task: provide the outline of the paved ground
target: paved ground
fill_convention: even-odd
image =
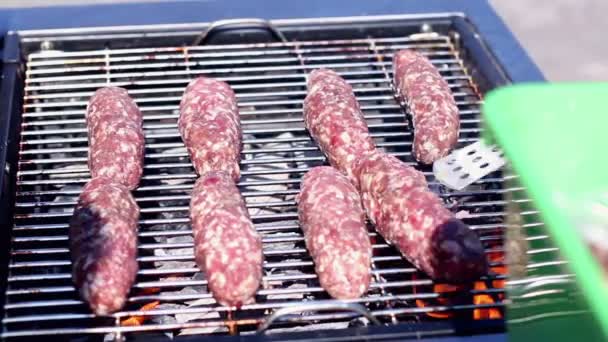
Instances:
[[[523,45],[543,71],[548,79],[553,81],[592,80],[601,80],[608,81],[608,39],[604,37],[608,31],[608,20],[605,15],[608,11],[608,0],[489,0],[516,35]],[[74,4],[88,2],[85,0],[0,0],[0,6],[36,6],[56,4]],[[109,3],[114,2],[137,1],[142,0],[96,0],[97,3]]]
[[[605,35],[608,30],[608,20],[605,15],[608,11],[608,0],[489,0],[503,18],[535,61],[543,71],[549,80],[562,81],[581,80],[608,81],[608,40]]]

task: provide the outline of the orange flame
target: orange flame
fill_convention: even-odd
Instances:
[[[475,320],[494,319],[502,319],[502,314],[498,308],[486,308],[482,309],[473,309],[473,317]],[[473,302],[475,305],[494,304],[495,302],[491,296],[486,294],[474,295]],[[478,281],[480,282],[475,282],[474,287],[477,290],[487,290],[487,287],[484,282]]]
[[[475,320],[492,319],[502,319],[503,316],[499,308],[486,308],[482,309],[473,309],[473,317]],[[495,300],[488,294],[480,294],[474,296],[473,301],[474,305],[494,304]],[[496,263],[500,263],[504,262],[504,253],[500,252],[492,252],[487,255],[490,262]],[[494,266],[489,269],[497,274],[504,275],[508,272],[506,266]],[[505,281],[502,279],[492,280],[492,287],[498,289],[504,289],[505,285]],[[474,282],[474,290],[487,290],[488,288],[485,282],[481,281]],[[500,292],[497,296],[500,300],[504,299],[504,294]]]
[[[148,316],[131,316],[121,322],[121,326],[139,326],[143,324],[148,318]],[[140,311],[148,311],[152,310],[157,307],[160,303],[159,301],[155,301],[144,305],[140,308]]]
[[[497,263],[504,263],[504,253],[500,252],[493,252],[489,254],[489,261]],[[506,265],[500,266],[494,266],[489,269],[496,274],[503,275],[507,275],[508,271]],[[499,289],[505,289],[505,279],[497,279],[492,281],[492,287]],[[505,298],[504,293],[501,293],[497,296],[502,300]]]
[[[447,284],[434,284],[433,289],[434,292],[440,294],[446,294],[452,292],[456,292],[461,290],[461,287]],[[447,319],[452,317],[454,313],[448,312],[428,312],[427,315],[434,318],[443,319]],[[450,305],[448,298],[443,297],[439,297],[435,300],[441,305],[445,306]],[[425,301],[421,299],[416,299],[416,305],[421,308],[429,306]],[[414,293],[416,293],[416,289],[414,286]]]
[[[473,319],[477,320],[492,319],[503,319],[503,314],[499,308],[473,309]],[[465,290],[468,286],[458,285],[458,286],[446,284],[433,284],[433,292],[444,295]],[[431,301],[429,300],[417,299],[415,302],[418,307],[422,308],[435,305],[448,306],[452,305],[450,299],[445,296],[441,296]],[[493,304],[497,301],[489,294],[478,294],[473,296],[473,305]],[[489,261],[495,263],[500,263],[504,262],[504,254],[501,252],[489,252],[488,257]],[[449,319],[455,315],[451,312],[427,312],[428,316],[439,319]],[[496,274],[507,275],[507,266],[500,266],[493,266],[489,269]],[[490,281],[492,288],[500,289],[504,289],[506,280],[500,279]],[[477,281],[473,283],[473,288],[480,291],[487,290],[488,286],[485,281]],[[500,300],[504,300],[504,294],[500,293],[496,295]],[[418,287],[414,286],[412,291],[416,293]]]

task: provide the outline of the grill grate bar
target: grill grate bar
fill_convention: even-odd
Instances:
[[[76,204],[76,200],[59,202],[58,201],[48,202],[41,201],[35,202],[17,202],[16,207],[21,208],[40,207],[38,206],[55,207],[72,206]],[[174,196],[159,196],[139,197],[135,200],[139,203],[146,202],[153,202],[179,200],[188,200],[190,197],[186,195],[176,195]],[[291,206],[295,205],[295,201],[279,201],[275,202],[262,202],[248,203],[247,208],[257,208],[275,206]],[[487,202],[463,203],[459,205],[460,208],[471,207],[482,207],[501,206],[508,203],[505,201],[492,201]],[[492,178],[481,180],[478,184],[502,182],[506,180],[502,178]],[[152,208],[143,208],[140,212],[157,212],[158,209]],[[520,203],[526,203],[531,201],[526,199],[518,202]],[[298,173],[303,173],[307,170],[299,170]],[[166,207],[168,211],[172,211],[171,207]],[[437,183],[431,182],[432,185],[437,185]]]
[[[189,59],[223,57],[241,57],[245,56],[252,57],[283,55],[293,55],[293,49],[273,49],[259,50],[245,49],[242,51],[232,52],[228,51],[216,52],[197,53],[197,46],[187,47]],[[87,56],[86,60],[89,64],[97,62],[105,62],[105,58],[100,57],[96,59],[89,57],[96,52],[88,51],[83,55],[70,55],[66,53],[61,60],[52,60],[53,55],[45,53],[33,54],[30,55],[30,66],[33,67],[73,64],[82,63],[80,58],[71,59],[68,57],[80,57]],[[110,59],[110,63],[123,62],[138,62],[151,60],[150,55],[121,56],[121,53],[126,53],[125,49],[118,51],[112,51]],[[337,53],[344,52],[344,47],[332,47],[314,46],[307,48],[299,44],[297,46],[291,45],[298,49],[301,54],[318,53],[326,53],[331,52],[333,57]],[[183,54],[172,51],[164,51],[161,49],[153,49],[148,52],[155,53],[153,60],[176,59],[183,60]],[[450,44],[446,42],[446,38],[438,38],[439,42],[430,43],[416,43],[416,47],[421,48],[449,48]],[[393,50],[411,48],[413,44],[395,44],[395,41],[390,41],[393,44],[385,46],[379,45],[376,50]],[[350,46],[348,51],[355,52],[369,52],[368,41],[361,41],[362,46]],[[331,45],[351,45],[356,44],[356,41],[344,41],[344,44],[332,40]],[[107,50],[96,51],[105,57]],[[408,41],[410,38],[404,37],[401,41]],[[445,52],[444,55],[451,56],[450,52]],[[38,57],[45,58],[42,60],[34,60]],[[385,40],[379,39],[378,43],[383,42]]]
[[[49,267],[70,266],[71,262],[68,260],[47,260],[49,261],[31,262],[15,262],[10,264],[8,268],[15,269]],[[195,273],[199,271],[198,268],[164,268],[162,269],[141,269],[138,274],[141,275],[170,275],[188,273]],[[305,266],[308,267],[313,266],[312,261],[286,261],[284,262],[267,262],[263,265],[265,269],[301,267]],[[539,268],[564,264],[566,262],[557,260],[548,262],[531,264],[526,267],[530,268]],[[372,262],[402,261],[402,257],[396,254],[391,256],[373,257]],[[500,279],[499,277],[490,275],[481,279]],[[493,263],[492,266],[505,266],[501,263]],[[417,271],[412,268],[410,273],[416,273]]]
[[[264,138],[256,139],[244,139],[243,144],[251,144],[256,143],[260,144],[269,143],[279,143],[284,142],[288,143],[303,142],[309,142],[310,139],[294,137],[296,138],[268,139]],[[22,145],[43,144],[77,143],[87,142],[87,137],[79,137],[77,138],[67,138],[63,140],[53,139],[45,139],[39,140],[37,139],[31,140],[29,144],[25,143]],[[377,139],[381,138],[402,137],[409,136],[409,133],[405,132],[387,132],[383,133],[377,132],[371,132],[371,136]],[[153,138],[178,138],[177,134],[155,134]],[[464,142],[469,141],[465,139],[461,139],[458,141]],[[148,138],[152,138],[152,134],[148,134]]]
[[[305,97],[307,91],[296,91],[261,92],[236,95],[240,102],[239,106],[244,107],[259,105],[262,106],[267,105],[267,102],[258,101],[254,102],[246,102],[240,99],[245,99],[269,97],[287,97],[292,96]],[[83,101],[73,102],[75,101],[66,102],[52,101],[54,102],[25,104],[23,108],[34,108],[67,107],[65,106],[76,107],[86,107],[88,101]],[[362,101],[369,101],[381,99],[390,99],[387,97],[381,97],[365,96],[365,93],[386,92],[391,91],[391,87],[373,87],[369,88],[353,88],[355,94],[364,93],[360,97]],[[146,103],[163,102],[179,102],[182,96],[156,96],[149,98],[133,98],[140,105],[145,105]],[[466,93],[455,91],[454,96],[458,98],[471,95]],[[300,104],[301,102],[294,101],[285,103],[281,102],[280,104]],[[84,120],[73,122],[65,122],[68,123],[84,123]],[[48,124],[60,124],[60,122],[51,122]],[[459,85],[454,85],[451,87],[455,88]],[[306,86],[303,82],[300,86]],[[144,122],[148,120],[147,117]]]
[[[284,119],[262,120],[252,120],[249,122],[246,120],[243,121],[243,126],[256,124],[266,124],[270,125],[275,124],[294,123],[303,124],[303,120],[294,118],[295,119]],[[23,127],[30,127],[50,125],[55,125],[74,124],[78,121],[79,124],[85,124],[84,120],[57,120],[53,122],[34,122],[32,125],[24,124]],[[370,115],[365,117],[370,120],[377,119],[393,119],[397,118],[399,119],[403,118],[403,114],[399,113],[388,113],[390,114]],[[144,130],[152,130],[161,128],[170,129],[177,128],[177,125],[169,124],[160,125],[144,125]],[[481,120],[477,119],[463,119],[460,124],[479,124]],[[51,153],[43,150],[39,152],[27,151],[23,151],[22,154]],[[60,152],[66,152],[63,150],[57,150]],[[77,149],[73,151],[80,151]]]
[[[87,157],[52,158],[24,159],[20,160],[21,165],[49,164],[60,163],[84,163],[87,161]],[[242,165],[253,164],[282,163],[286,162],[307,161],[306,159],[299,160],[303,158],[278,158],[271,160],[243,160]],[[147,154],[145,157],[157,159],[168,157],[177,157],[172,154],[165,156],[162,154]],[[145,165],[144,168],[149,168],[170,167],[171,164],[163,164],[157,163],[150,165]],[[247,149],[242,152],[245,154],[268,154],[268,152],[259,152]],[[461,133],[479,133],[480,129],[462,129]],[[307,149],[296,148],[296,149],[289,149],[277,152],[302,152]],[[407,123],[398,123],[400,124],[386,125],[389,127],[407,127]],[[299,129],[284,130],[286,131],[283,133],[300,132],[304,132],[304,128]],[[469,142],[474,139],[468,138],[460,139],[457,142],[464,143]],[[392,153],[397,156],[403,156],[410,155],[409,151],[400,153]],[[410,133],[396,133],[392,136],[410,136]],[[399,144],[396,146],[411,146],[411,143],[404,143],[403,144]],[[318,156],[313,160],[323,160],[325,156]],[[188,165],[177,164],[177,167],[188,167]],[[180,154],[179,156],[186,156],[186,154]],[[386,147],[379,143],[380,147]],[[177,138],[177,133],[173,136]]]
[[[50,330],[28,331],[9,333],[4,333],[3,337],[17,337],[41,335],[55,335],[88,333],[92,334],[109,333],[121,333],[160,330],[165,330],[169,331],[178,329],[208,327],[213,326],[224,326],[227,322],[209,321],[200,321],[193,323],[167,324],[132,326],[115,327],[99,328],[87,328],[75,329],[63,328]],[[409,308],[378,310],[370,310],[371,314],[378,317],[411,314],[415,314],[446,311],[460,311],[476,309],[480,309],[499,308],[505,305],[501,303],[495,304],[461,305],[446,306],[438,307],[438,309],[428,308]],[[291,319],[292,322],[303,322],[316,320],[321,317],[325,320],[346,319],[357,317],[356,315],[339,313],[331,314],[309,316],[298,316]],[[236,324],[257,324],[263,321],[263,319],[244,319],[235,321]],[[290,304],[273,306],[273,309],[289,306]],[[407,300],[407,298],[402,298],[398,297],[393,300]],[[452,333],[451,329],[445,332]]]
[[[449,197],[458,196],[462,197],[466,196],[485,195],[498,195],[510,191],[522,190],[518,187],[515,187],[498,190],[489,190],[467,191],[463,191],[445,194],[439,194],[440,197]],[[43,191],[24,191],[16,193],[19,196],[31,196],[54,195],[78,195],[81,190],[73,189],[65,190],[59,191],[55,190]],[[142,187],[136,191],[139,193],[146,191],[173,190],[188,190],[192,189],[193,184],[185,184],[183,185],[174,185],[152,186]],[[271,191],[266,192],[262,191],[252,192],[244,192],[242,193],[244,197],[257,197],[283,195],[289,195],[294,194],[291,190]],[[487,181],[482,181],[475,184],[482,184],[487,183]],[[432,181],[430,185],[437,185],[439,184]]]
[[[54,254],[65,254],[69,253],[69,248],[37,248],[35,249],[15,249],[11,251],[12,255]],[[189,242],[187,243],[168,243],[164,244],[160,243],[154,244],[141,244],[137,247],[141,250],[170,249],[184,248],[193,249],[193,243]],[[141,262],[171,261],[184,260],[194,260],[194,254],[177,256],[163,257],[154,256],[152,257],[139,257],[137,261]],[[306,250],[302,248],[284,249],[277,250],[265,248],[264,255],[272,255],[299,254],[306,253]],[[373,244],[371,248],[376,249],[391,248],[391,246],[384,244]],[[284,242],[303,242],[303,237],[294,238],[282,240]],[[529,254],[531,254],[555,251],[550,247],[549,249],[544,249],[532,250],[536,252]],[[494,248],[486,250],[486,253],[492,252],[503,251]],[[59,262],[63,260],[55,260]],[[66,260],[65,262],[70,262]],[[279,241],[274,242],[278,243]]]
[[[56,274],[40,274],[24,275],[10,276],[8,279],[9,282],[24,282],[44,280],[69,279],[71,278],[71,273],[58,273]],[[270,274],[264,276],[264,281],[295,280],[300,279],[313,279],[317,276],[313,274],[300,274],[296,275],[284,274]],[[415,272],[415,268],[387,268],[380,270],[372,270],[373,274],[378,275],[383,275],[403,273],[410,273]],[[142,282],[134,285],[134,288],[156,287],[155,283],[162,284],[176,284],[180,281],[159,281],[157,282]],[[196,281],[195,279],[181,282],[190,282],[193,284],[206,284],[205,280]],[[196,272],[196,269],[190,269],[190,271],[184,270],[187,272]],[[495,276],[495,279],[501,279],[501,276]],[[141,273],[144,274],[143,270]]]
[[[120,78],[122,70],[132,70],[156,68],[161,69],[193,67],[206,67],[211,66],[215,67],[260,64],[271,64],[297,63],[301,60],[297,57],[281,57],[246,59],[235,59],[206,61],[202,60],[194,61],[189,54],[189,62],[172,62],[146,63],[110,65],[103,69],[110,72],[116,71],[115,75]],[[322,66],[330,63],[315,63],[320,61],[337,62],[353,59],[363,61],[368,60],[372,61],[380,57],[383,59],[390,59],[392,54],[353,54],[349,55],[317,56],[304,57],[302,62],[310,62],[314,68],[318,64]],[[74,67],[31,69],[27,71],[28,76],[33,77],[37,75],[45,75],[73,73],[84,73],[98,71],[100,66],[84,66],[80,67]],[[458,59],[433,59],[432,61],[435,65],[450,64],[458,63]],[[209,69],[213,72],[223,72],[225,69]],[[250,66],[243,71],[252,71]],[[281,68],[280,70],[284,70],[280,67],[267,67],[270,68]],[[115,62],[110,58],[109,63]],[[450,52],[443,52],[444,56]],[[254,69],[253,71],[260,71],[259,69]]]
[[[23,215],[18,214],[14,215],[16,219],[50,218],[71,217],[72,213],[70,210],[69,212],[51,213],[35,213]],[[141,214],[176,212],[188,212],[188,206],[166,206],[168,207],[156,208],[145,208],[141,209]],[[279,214],[252,215],[252,220],[262,219],[270,219],[275,220],[289,218],[296,218],[298,214],[291,214],[277,213]],[[492,212],[490,213],[472,213],[467,215],[467,218],[475,218],[495,216],[501,217],[507,213],[503,212]],[[140,224],[143,224],[150,221],[146,220],[140,220]],[[536,214],[536,211],[532,211],[531,214]],[[294,183],[299,183],[299,181],[294,181]]]
[[[29,92],[33,92],[41,90],[72,89],[83,89],[83,86],[88,86],[95,89],[102,86],[129,86],[133,85],[144,86],[148,86],[174,84],[186,84],[191,80],[191,76],[184,78],[174,78],[170,80],[152,80],[133,82],[125,81],[121,82],[113,81],[109,83],[104,82],[81,84],[83,83],[69,83],[61,85],[41,85],[37,86],[26,83],[25,90]],[[257,81],[271,81],[276,80],[280,83],[286,79],[302,79],[302,74],[297,73],[295,74],[271,75],[254,75],[246,77],[238,76],[219,76],[215,78],[228,82]],[[377,70],[371,70],[367,71],[344,71],[339,73],[348,80],[348,77],[372,76],[377,75],[383,77],[384,73]],[[443,76],[449,84],[453,81],[469,81],[471,77],[464,75],[455,75]],[[369,83],[375,83],[373,80]]]
[[[106,83],[98,83],[91,91],[77,92],[71,92],[44,94],[34,93],[34,91],[45,90],[57,90],[62,89],[51,86],[41,87],[31,86],[25,89],[29,94],[23,97],[28,100],[36,100],[79,97],[77,98],[87,98],[93,95],[95,89],[102,86],[106,86]],[[249,85],[236,85],[232,88],[237,92],[246,90],[255,89],[290,88],[300,87],[305,85],[303,81],[295,82],[277,82],[256,84],[255,86]],[[353,86],[356,92],[373,91],[374,88],[361,88],[357,85],[380,84],[375,91],[390,91],[391,89],[381,85],[386,84],[386,80],[383,76],[378,78],[356,79],[346,79],[347,83]],[[142,89],[129,92],[135,99],[142,95],[159,94],[176,93],[183,92],[184,88],[182,85],[181,87]],[[270,93],[266,91],[258,93],[249,93],[240,94],[238,98],[242,98],[278,95],[278,93]],[[451,89],[458,89],[463,84],[454,82],[447,82]],[[301,94],[305,91],[297,90],[289,92],[292,94]],[[190,81],[190,77],[182,80],[183,85],[185,85]],[[117,83],[116,86],[125,86],[125,83]],[[279,94],[288,95],[286,91]],[[164,82],[160,84],[167,85]],[[457,78],[452,81],[457,81]],[[151,84],[157,84],[156,82]]]
[[[225,52],[230,52],[230,50],[256,50],[260,53],[267,51],[272,51],[273,48],[284,48],[291,47],[300,48],[310,46],[316,47],[319,46],[325,47],[331,45],[368,45],[371,39],[333,39],[331,40],[301,40],[289,42],[254,44],[205,45],[181,47],[165,47],[122,49],[112,50],[112,54],[116,55],[127,54],[144,54],[168,52],[182,52],[184,48],[190,51],[211,51],[218,53],[215,57],[223,57]],[[401,42],[414,42],[416,47],[421,47],[429,41],[442,40],[450,42],[448,36],[433,33],[425,35],[422,39],[419,35],[393,37],[377,37],[373,38],[374,41],[393,44]],[[59,56],[55,54],[42,51],[30,53],[27,57],[31,60],[39,58],[47,59],[48,58],[52,59],[59,58],[63,60],[76,56],[105,55],[107,50],[103,49],[100,50],[74,51],[65,51]]]
[[[391,62],[376,62],[371,61],[367,62],[335,63],[328,63],[300,66],[302,65],[292,65],[261,67],[248,67],[238,68],[238,72],[245,73],[257,73],[287,71],[300,71],[302,70],[311,71],[318,68],[327,68],[339,70],[346,68],[363,68],[384,67],[388,69],[391,67]],[[216,68],[214,69],[174,71],[135,72],[114,73],[112,78],[156,77],[193,76],[193,77],[200,76],[204,74],[226,74],[236,72],[235,68]],[[96,79],[106,79],[106,74],[92,74],[88,75],[68,76],[55,76],[39,77],[35,79],[27,79],[25,84],[32,83],[58,82],[71,81],[75,82]],[[444,73],[461,71],[458,66],[443,68],[440,71]],[[294,74],[293,78],[302,78],[302,74]]]
[[[179,138],[176,124],[172,124],[158,125],[154,127],[148,126],[144,131],[146,138]],[[47,129],[43,131],[27,131],[22,132],[22,136],[33,136],[56,135],[82,133],[86,133],[86,128],[71,128],[69,129]],[[294,128],[286,128],[252,129],[243,129],[243,134],[283,133],[291,133],[304,132],[304,127],[296,127]],[[373,130],[381,127],[385,128],[405,126],[407,123],[391,123],[386,125],[374,124],[370,124],[370,129]],[[159,134],[156,135],[150,131],[155,129],[171,129],[171,133]],[[479,132],[479,129],[470,129],[462,133]]]
[[[68,129],[48,129],[43,131],[31,130],[26,130],[22,132],[22,136],[29,136],[36,135],[34,136],[52,135],[74,133],[86,133],[86,128],[72,128]],[[166,129],[171,128],[176,129],[177,125],[174,123],[170,124],[154,124],[144,125],[144,132],[147,138],[152,138],[151,131],[157,129]],[[262,130],[263,131],[252,129],[244,129],[243,134],[267,133],[280,132],[290,132],[285,127],[276,131],[272,129]],[[377,96],[375,97],[367,97],[366,99],[370,101],[391,100],[392,98],[388,96]],[[461,106],[477,105],[481,104],[477,101],[456,101],[457,104]],[[291,100],[287,101],[276,101],[270,104],[288,105],[296,104],[298,100]],[[370,129],[378,128],[380,127],[370,123]],[[267,102],[262,105],[267,105],[271,103]],[[275,123],[277,122],[270,121],[270,123]],[[27,127],[36,127],[34,126],[24,126]],[[303,128],[295,128],[299,130]],[[298,123],[303,121],[299,120]],[[298,112],[295,109],[294,112]]]
[[[34,231],[55,230],[68,229],[68,223],[63,223],[61,224],[29,225],[15,225],[15,229],[18,231]],[[261,227],[256,225],[256,230],[259,232],[289,230],[298,229],[300,226],[284,225],[286,226],[281,225],[268,227]],[[469,224],[469,227],[474,230],[492,230],[496,229],[507,228],[507,226],[502,224]],[[180,219],[167,219],[159,222],[163,224],[179,224],[188,223],[187,218],[182,218]],[[501,212],[499,213],[491,213],[491,215],[478,216],[481,218],[487,218],[492,217],[499,218],[505,214]],[[152,222],[149,220],[140,220],[140,225],[160,224],[156,221]],[[179,235],[176,233],[170,233],[167,235]],[[183,235],[187,235],[188,231],[184,231]],[[543,234],[536,238],[544,238]],[[164,236],[160,232],[157,236]],[[539,224],[538,222],[533,225]]]
[[[44,109],[58,107],[86,107],[86,101],[78,102],[53,102],[26,104],[24,108],[28,110]],[[293,100],[271,101],[252,101],[248,102],[244,101],[239,102],[239,107],[252,107],[261,106],[284,105],[301,105],[301,99]],[[148,103],[167,102],[175,102],[179,103],[181,97],[176,96],[174,97],[158,97],[135,100],[140,106]],[[367,102],[393,99],[392,95],[370,96],[361,95],[358,99],[362,102]],[[269,95],[255,94],[247,98],[257,98],[266,96],[271,97],[277,96],[278,97],[283,96],[287,97],[294,96],[304,97],[304,92],[293,92],[293,94],[288,94],[273,93]],[[468,105],[480,104],[478,100],[472,101],[462,101],[457,99],[468,96],[471,94],[455,92],[456,99],[456,104],[461,106]],[[355,93],[362,92],[366,93],[371,92],[381,92],[375,89],[367,90],[359,90],[355,88]],[[168,108],[177,110],[178,106],[176,105]],[[84,114],[84,109],[78,113]],[[388,87],[385,91],[391,90]],[[153,127],[149,125],[143,127]],[[144,122],[149,120],[145,118]],[[31,126],[26,124],[25,127]]]
[[[182,281],[140,282],[134,289],[165,288],[170,288],[190,286],[203,286],[207,285],[207,281],[203,280],[197,281],[186,280]],[[26,288],[15,290],[7,291],[7,295],[11,296],[40,293],[73,293],[76,289],[72,286],[54,286],[56,287],[34,288]],[[210,294],[198,294],[194,295],[164,296],[152,296],[131,297],[132,302],[152,300],[168,301],[187,300],[192,300],[204,298],[211,298]],[[316,292],[321,292],[324,290],[318,286],[313,288],[300,288],[291,290],[287,289],[280,289],[260,290],[257,294],[261,296],[270,295]],[[263,281],[289,281],[316,279],[316,274],[303,274],[296,276],[283,275],[285,276],[264,277]],[[467,294],[496,293],[505,293],[504,289],[494,289],[474,290],[470,289]],[[371,283],[371,289],[382,287],[395,287],[408,286],[401,283]],[[420,281],[431,284],[431,280],[421,280],[419,281],[412,281],[410,286],[421,285]],[[416,271],[406,268],[392,274],[405,273],[412,273]],[[424,296],[437,295],[432,292],[430,293],[417,293],[416,295]],[[496,278],[489,277],[489,279],[503,279],[498,277]],[[376,276],[384,274],[376,272]],[[67,274],[68,278],[71,275]]]
[[[240,115],[245,118],[249,116],[276,115],[282,115],[296,113],[302,110],[288,108],[286,109],[261,109],[253,111],[249,110],[240,110]],[[47,111],[42,112],[38,111],[28,113],[24,113],[24,117],[31,117],[35,118],[51,116],[80,116],[84,117],[85,113],[84,109],[80,110]],[[383,103],[381,104],[370,104],[362,105],[361,108],[365,111],[370,111],[382,109],[387,109],[400,110],[401,108],[397,103]],[[152,106],[140,107],[140,111],[144,113],[162,111],[166,111],[173,112],[178,110],[178,105],[167,105],[165,106]],[[177,120],[179,114],[175,113],[176,114],[165,114],[158,117],[163,119],[167,118]],[[156,114],[147,114],[145,119]]]
[[[183,295],[163,295],[133,296],[129,298],[129,303],[134,303],[154,301],[164,301],[168,302],[183,301],[188,301],[202,299],[213,299],[210,293],[202,293],[193,295],[189,294]],[[28,308],[35,307],[39,308],[53,306],[70,306],[83,305],[84,302],[77,300],[46,300],[48,301],[25,302],[21,302],[17,304],[7,304],[8,309]],[[303,294],[319,292],[323,292],[322,287],[310,287],[306,288],[289,289],[281,288],[269,290],[263,289],[258,290],[258,296],[268,296],[286,294]],[[370,283],[370,290],[381,288],[402,287],[410,287],[427,285],[431,285],[432,281],[428,279],[423,279],[419,280],[385,283]],[[280,303],[272,302],[244,306],[243,310],[250,306],[256,306],[256,309],[266,309],[280,307]],[[468,295],[495,293],[504,293],[504,289],[488,289],[484,290],[468,290]],[[414,298],[419,299],[432,296],[437,297],[437,293],[421,293],[410,296]],[[226,307],[217,307],[213,310],[222,311],[227,311],[232,308]],[[379,300],[374,297],[363,299],[371,303]],[[492,278],[488,277],[489,280],[495,280],[500,278]]]

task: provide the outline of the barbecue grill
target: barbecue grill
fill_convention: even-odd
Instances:
[[[523,190],[509,182],[516,178],[505,171],[495,172],[460,192],[449,191],[433,180],[431,169],[416,164],[411,155],[412,133],[405,106],[393,97],[391,55],[398,49],[411,48],[425,53],[449,83],[461,112],[460,147],[480,138],[480,106],[485,92],[499,85],[537,75],[533,66],[530,73],[509,72],[500,48],[493,48],[480,32],[488,32],[487,22],[480,27],[466,12],[301,19],[238,19],[191,24],[15,31],[6,35],[4,42],[1,127],[7,130],[0,136],[7,145],[0,156],[2,194],[3,270],[1,277],[3,297],[2,338],[27,339],[49,334],[59,339],[133,339],[238,336],[244,338],[340,340],[346,338],[393,339],[480,335],[489,338],[501,337],[505,330],[505,260],[502,235],[514,225],[526,231],[528,241],[547,241],[535,209],[525,210],[517,225],[507,219],[506,204],[530,202],[526,198],[510,196]],[[378,146],[424,172],[434,190],[445,200],[446,205],[480,234],[492,266],[492,274],[470,285],[456,287],[433,283],[383,240],[370,225],[369,234],[373,242],[373,278],[369,293],[359,300],[333,301],[320,287],[299,226],[294,199],[303,173],[326,160],[305,130],[301,114],[306,74],[319,66],[335,69],[352,85]],[[87,166],[87,140],[84,114],[87,101],[96,88],[108,85],[125,87],[143,111],[146,142],[145,171],[141,185],[134,193],[141,210],[139,237],[139,274],[124,310],[107,317],[95,317],[87,309],[72,286],[67,236],[68,221],[80,190],[89,177]],[[194,263],[188,215],[189,194],[196,177],[176,127],[179,100],[187,82],[201,74],[230,82],[238,97],[243,130],[242,175],[239,185],[257,229],[263,237],[265,259],[263,283],[253,304],[237,309],[217,305],[206,288],[206,281]],[[539,270],[555,279],[566,279],[559,266],[563,264],[554,247],[536,248],[531,243],[524,267],[532,273]]]

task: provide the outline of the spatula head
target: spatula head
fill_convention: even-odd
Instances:
[[[455,150],[449,155],[434,162],[433,167],[433,171],[436,179],[443,184],[448,187],[455,190],[461,190],[490,173],[500,169],[505,163],[502,151],[493,145],[489,146],[480,140],[463,148]]]

